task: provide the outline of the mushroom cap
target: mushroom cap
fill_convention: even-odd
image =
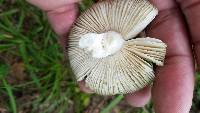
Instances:
[[[146,0],[107,0],[95,4],[81,15],[77,20],[73,26],[69,35],[68,48],[68,54],[71,66],[78,81],[85,80],[87,86],[91,89],[98,94],[105,95],[110,95],[131,93],[141,89],[151,84],[155,77],[153,69],[153,63],[162,67],[166,52],[166,44],[158,39],[146,37],[147,38],[141,37],[143,38],[136,37],[140,32],[144,30],[147,25],[153,20],[158,13],[158,10]],[[103,36],[102,34],[108,33],[112,31],[120,34],[124,41],[123,44],[117,52],[116,50],[111,54],[107,54],[102,57],[95,57],[95,48],[90,48],[91,52],[87,50],[89,47],[83,43],[79,41],[83,40],[89,44],[93,43],[92,47],[102,43],[95,42],[94,40],[99,39],[100,35]],[[113,35],[113,39],[118,39],[114,37],[119,35]],[[97,49],[96,48],[97,52],[101,49]],[[83,48],[79,46],[82,44]],[[105,39],[108,37],[104,37]],[[87,47],[86,49],[83,47]]]

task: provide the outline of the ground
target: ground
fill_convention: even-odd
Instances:
[[[74,79],[74,76],[69,66],[69,63],[62,51],[61,47],[57,42],[57,35],[52,30],[47,20],[45,13],[27,3],[23,0],[0,0],[0,113],[153,113],[153,109],[151,103],[142,108],[135,108],[130,106],[123,100],[123,96],[119,95],[111,97],[104,97],[93,94],[91,95],[83,93],[80,91]],[[200,113],[200,75],[196,73],[196,85],[192,109],[191,113]],[[81,11],[85,10],[93,2],[89,0],[85,0],[80,6]]]

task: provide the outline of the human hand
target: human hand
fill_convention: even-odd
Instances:
[[[166,60],[164,67],[160,67],[156,69],[156,79],[152,88],[152,95],[155,109],[156,113],[188,113],[192,103],[192,99],[194,83],[194,70],[192,54],[191,50],[190,39],[194,43],[199,40],[200,34],[197,30],[200,29],[200,24],[196,21],[200,20],[200,15],[198,15],[198,8],[200,11],[200,5],[193,5],[193,1],[195,4],[197,0],[181,0],[177,1],[177,3],[173,0],[150,0],[160,11],[157,17],[152,23],[147,30],[148,36],[159,38],[168,45]],[[77,16],[78,10],[75,2],[78,2],[78,0],[48,0],[48,2],[41,0],[27,0],[31,3],[37,6],[46,11],[50,22],[55,31],[61,38],[59,42],[64,46],[66,42],[67,33]],[[149,100],[151,92],[151,88],[146,88],[133,94],[126,95],[126,98],[129,103],[134,106],[142,106]],[[197,57],[200,65],[200,44],[198,45],[196,43],[195,50],[199,55]],[[86,92],[92,92],[84,86],[84,81],[79,83],[81,89]],[[178,9],[178,4],[180,4],[183,10]],[[187,22],[185,21],[182,11],[187,18]],[[190,32],[188,30],[189,30],[186,25],[188,23],[189,27],[190,25]],[[193,38],[190,37],[189,33],[191,34]],[[188,6],[189,4],[189,8],[183,8]]]

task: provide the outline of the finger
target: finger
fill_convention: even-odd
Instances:
[[[77,17],[78,13],[78,9],[76,5],[74,4],[72,5],[63,7],[63,10],[57,11],[51,11],[47,13],[49,22],[50,22],[52,27],[57,34],[58,34],[60,38],[61,37],[59,41],[62,46],[65,47],[67,42],[67,34],[68,34],[71,27]]]
[[[76,4],[75,3],[80,0],[50,0],[47,2],[48,1],[38,0],[26,0],[31,3],[35,5],[42,9],[47,11],[48,18],[54,30],[61,38],[59,39],[59,43],[65,48],[66,43],[67,39],[66,37],[69,30],[71,26],[75,20],[78,14],[78,8]]]
[[[62,8],[64,9],[61,11],[62,10],[58,11],[51,11],[47,13],[48,17],[49,20],[54,30],[58,35],[62,36],[66,34],[70,29],[70,28],[75,20],[77,16],[78,12],[77,6],[75,4],[68,6],[68,5]]]
[[[27,0],[28,2],[40,8],[41,9],[42,9],[46,11],[54,10],[70,4],[76,3],[80,1],[81,0],[47,0],[49,1],[43,0]]]
[[[125,96],[125,100],[131,105],[135,107],[143,107],[149,102],[151,95],[151,88],[149,87],[147,87],[139,91],[134,93],[128,94]]]
[[[182,16],[174,1],[172,0],[150,0],[159,10],[159,14],[157,17],[149,27],[147,32],[149,36],[161,39],[161,40],[167,44],[167,54],[165,62],[165,66],[156,69],[156,78],[152,89],[152,93],[153,101],[156,113],[189,113],[192,103],[193,92],[194,84],[194,76],[193,78],[194,73],[192,57],[190,46],[188,42],[189,42],[187,38],[188,34],[187,34]]]
[[[190,29],[190,33],[192,37],[191,37],[193,45],[194,45],[194,49],[196,54],[196,59],[198,63],[198,69],[200,72],[200,31],[199,33],[200,27],[200,12],[199,14],[200,8],[200,1],[198,0],[176,0],[179,2],[183,12],[184,12],[184,14],[188,23]]]

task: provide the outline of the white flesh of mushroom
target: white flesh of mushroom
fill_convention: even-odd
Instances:
[[[110,32],[100,34],[94,33],[90,33],[83,35],[80,39],[79,43],[79,47],[83,49],[86,49],[86,51],[92,52],[92,56],[95,58],[104,58],[117,52],[121,49],[125,41],[119,33],[112,31],[108,31]]]

